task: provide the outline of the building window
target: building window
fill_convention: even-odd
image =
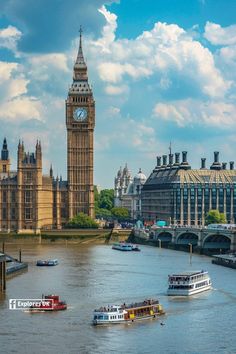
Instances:
[[[66,209],[65,208],[61,208],[61,216],[62,218],[66,218]]]
[[[4,203],[8,202],[7,201],[7,191],[3,191],[3,196],[2,194],[3,202]]]
[[[13,208],[11,210],[11,220],[15,220],[16,218],[16,210],[17,209]]]
[[[11,199],[12,203],[15,203],[16,201],[16,192],[14,191],[12,191],[11,195]]]
[[[7,172],[7,168],[5,167],[7,167],[4,163],[3,168],[3,173],[6,173]]]
[[[6,220],[7,218],[7,210],[8,209],[4,208],[2,210],[2,220]]]
[[[31,191],[25,191],[25,203],[31,203]]]
[[[25,183],[29,183],[34,181],[31,180],[33,180],[33,176],[32,172],[27,171],[24,176]]]
[[[25,208],[25,219],[27,220],[31,220],[32,218],[32,208]]]

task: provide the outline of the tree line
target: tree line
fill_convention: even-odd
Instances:
[[[119,221],[129,219],[130,215],[128,209],[121,207],[114,207],[114,189],[104,189],[99,192],[96,186],[94,186],[95,212],[95,217],[98,219],[112,220],[116,219]],[[84,213],[80,213],[74,217],[67,223],[66,228],[98,228],[98,223]]]

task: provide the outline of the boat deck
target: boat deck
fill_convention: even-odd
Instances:
[[[157,300],[144,300],[143,302],[133,303],[126,305],[125,303],[120,307],[123,309],[136,309],[146,307],[153,305],[159,305],[159,301]]]

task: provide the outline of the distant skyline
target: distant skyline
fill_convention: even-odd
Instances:
[[[172,142],[172,152],[188,151],[188,159],[193,168],[199,168],[201,157],[207,157],[207,166],[211,166],[214,151],[220,151],[220,161],[236,160],[236,0],[145,0],[114,1],[90,0],[70,0],[66,2],[39,0],[9,1],[1,0],[0,8],[0,144],[7,137],[13,168],[16,167],[17,146],[19,138],[24,140],[26,150],[33,151],[37,138],[42,140],[44,173],[48,172],[52,162],[55,176],[61,174],[66,180],[66,145],[65,104],[68,88],[72,81],[73,64],[78,50],[80,24],[83,29],[83,50],[88,66],[89,80],[92,85],[96,102],[95,155],[95,168],[94,183],[104,188],[113,188],[114,178],[119,168],[127,163],[134,176],[141,167],[147,177],[155,166],[157,155],[168,154],[170,141]]]

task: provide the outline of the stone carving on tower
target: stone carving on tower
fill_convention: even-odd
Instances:
[[[66,104],[66,116],[67,138],[67,168],[68,190],[68,202],[69,220],[81,211],[90,216],[94,218],[94,198],[93,175],[93,157],[94,147],[93,142],[94,138],[95,116],[95,103],[92,90],[88,82],[87,67],[84,59],[82,47],[82,31],[80,28],[80,40],[78,54],[74,65],[73,76],[73,81],[68,93]]]

